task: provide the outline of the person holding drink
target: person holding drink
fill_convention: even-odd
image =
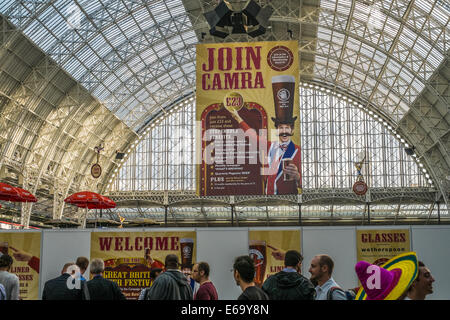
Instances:
[[[295,77],[287,75],[281,75],[272,77],[272,85],[274,97],[275,113],[276,117],[272,119],[277,130],[278,141],[267,142],[262,140],[261,136],[249,134],[250,136],[259,141],[259,145],[268,145],[267,158],[268,169],[265,170],[265,192],[267,195],[288,194],[297,194],[301,193],[301,179],[300,170],[301,164],[300,147],[294,143],[291,139],[293,135],[295,123],[297,117],[293,115],[293,111],[295,83]],[[225,106],[232,116],[238,123],[240,128],[246,131],[252,128],[244,121],[235,108],[229,106]]]

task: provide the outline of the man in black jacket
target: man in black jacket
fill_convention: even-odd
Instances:
[[[103,278],[104,266],[104,261],[101,259],[94,259],[91,261],[90,272],[93,276],[93,279],[87,282],[87,287],[89,292],[90,300],[126,300],[126,298],[120,289],[117,283],[107,279]]]
[[[80,274],[77,275],[74,273],[79,272],[79,268],[75,264],[74,262],[70,262],[65,264],[61,272],[61,276],[47,281],[44,286],[42,300],[84,300],[85,298],[82,289],[86,282],[80,280]]]
[[[314,286],[309,279],[301,275],[301,266],[303,258],[299,252],[295,250],[288,250],[285,255],[285,268],[280,272],[269,277],[263,284],[262,288],[269,296],[271,300],[314,300],[315,296],[315,291]]]
[[[189,283],[185,275],[179,270],[179,265],[178,256],[174,254],[168,254],[165,259],[165,271],[158,276],[148,291],[145,300],[193,300],[193,294]]]

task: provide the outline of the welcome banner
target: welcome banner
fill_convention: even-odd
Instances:
[[[176,254],[179,258],[180,264],[189,266],[195,261],[196,251],[196,232],[93,232],[91,235],[91,259],[98,258],[102,259],[105,263],[105,268],[104,277],[117,283],[126,297],[129,299],[137,300],[142,289],[151,286],[150,271],[154,268],[164,268],[165,257],[169,254]]]
[[[202,142],[198,144],[197,155],[197,194],[201,196],[231,195],[296,194],[301,192],[300,155],[300,127],[298,86],[299,82],[298,41],[282,41],[276,42],[197,44],[196,94],[196,121],[201,130],[197,130],[197,140]],[[283,168],[288,168],[288,172],[283,172]]]
[[[7,254],[13,258],[13,264],[10,272],[16,274],[19,278],[19,299],[24,300],[37,300],[39,293],[39,280],[40,254],[41,232],[10,232],[0,232],[0,255]]]
[[[410,234],[409,229],[388,229],[386,230],[357,230],[357,261],[363,260],[376,265],[382,265],[390,259],[400,254],[410,251]]]
[[[300,230],[282,230],[278,231],[274,230],[270,231],[249,231],[249,254],[254,260],[256,267],[255,283],[261,287],[264,281],[270,276],[281,271],[284,267],[284,255],[287,250],[296,250],[301,252],[300,234]]]

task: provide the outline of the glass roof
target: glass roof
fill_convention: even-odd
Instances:
[[[196,37],[181,0],[151,1],[116,1],[99,0],[69,1],[3,1],[0,5],[0,13],[4,14],[33,41],[94,95],[129,126],[135,130],[152,114],[184,92],[191,92],[195,83],[194,61]]]
[[[444,1],[420,1],[392,0],[374,1],[322,0],[319,18],[317,53],[315,61],[315,76],[326,81],[333,80],[348,87],[355,92],[360,92],[362,97],[377,105],[387,114],[392,114],[393,121],[399,121],[409,109],[409,107],[424,88],[427,81],[445,57],[446,51],[450,48],[448,39],[450,32],[450,5]]]
[[[204,27],[206,21],[200,13],[199,19],[192,19],[193,12],[186,13],[185,4],[193,4],[192,0],[151,0],[145,1],[123,0],[3,0],[0,4],[0,13],[4,15],[23,32],[130,127],[137,132],[153,116],[182,96],[195,90],[195,45],[198,41],[195,31]],[[447,1],[371,0],[360,1],[340,0],[321,0],[317,18],[318,25],[315,43],[313,79],[338,85],[360,95],[364,99],[376,105],[396,123],[408,112],[409,107],[424,88],[429,78],[441,63],[450,47],[450,6]],[[273,0],[270,4],[276,8],[272,18],[283,21],[283,6],[299,6],[299,1]],[[285,17],[289,23],[305,24],[312,23],[299,18],[292,21],[292,9]],[[285,33],[286,24],[273,24],[273,35]],[[213,4],[206,0],[196,0],[203,12]]]

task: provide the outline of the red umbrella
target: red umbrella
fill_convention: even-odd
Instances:
[[[103,203],[109,208],[114,208],[116,207],[116,203],[111,199],[105,196],[102,196],[103,200]]]
[[[102,195],[89,191],[83,191],[81,192],[75,193],[65,199],[64,202],[76,205],[80,207],[87,207],[88,204],[95,204],[100,203]],[[87,206],[82,206],[85,205]]]
[[[16,187],[14,188],[18,191],[20,198],[21,199],[17,202],[37,202],[37,198],[32,194],[28,191],[21,188]]]
[[[116,205],[114,201],[104,196],[100,195],[99,195],[101,200],[99,201],[101,202],[91,203],[80,203],[76,204],[77,206],[81,208],[96,209],[104,209],[115,208]]]
[[[17,202],[21,200],[21,198],[18,190],[12,186],[8,184],[0,182],[0,200]]]

